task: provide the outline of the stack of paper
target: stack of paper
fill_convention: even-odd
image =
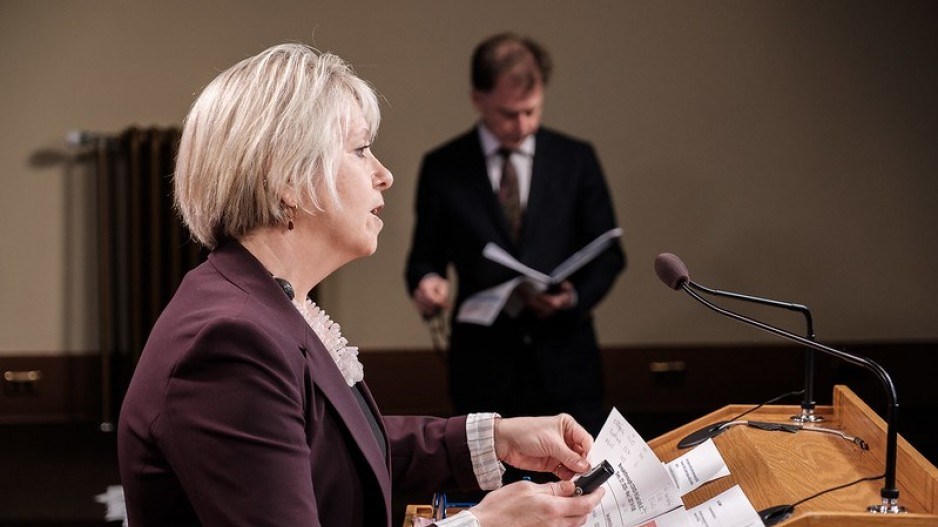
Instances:
[[[712,480],[729,475],[729,470],[712,440],[707,441],[683,456],[667,464],[662,463],[647,444],[617,410],[613,409],[596,440],[588,459],[594,465],[605,459],[613,465],[616,472],[604,485],[606,492],[600,504],[593,512],[587,524],[590,527],[762,527],[763,523],[738,485],[702,504],[689,510],[684,507],[680,497]]]

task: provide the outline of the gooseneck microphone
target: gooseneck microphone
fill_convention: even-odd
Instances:
[[[698,290],[713,295],[800,312],[805,317],[807,338],[814,340],[813,320],[809,309],[803,305],[708,288],[698,284],[691,283]],[[791,418],[794,422],[803,423],[809,422],[814,423],[824,420],[815,414],[814,385],[814,349],[805,348],[805,386],[801,393],[803,396],[800,414]],[[766,404],[771,404],[792,394],[785,394],[760,404],[728,421],[721,421],[713,423],[693,432],[680,440],[676,446],[680,449],[689,448],[700,444],[723,433],[727,429],[726,424],[742,417]],[[659,256],[655,263],[656,273],[669,287],[677,289],[681,281],[685,280],[688,275],[686,267],[676,256],[667,253]]]
[[[869,359],[832,348],[771,325],[739,314],[717,305],[702,297],[695,289],[705,290],[690,280],[687,267],[676,255],[669,253],[661,253],[655,259],[655,271],[659,278],[669,287],[676,290],[682,289],[692,297],[710,309],[739,322],[749,325],[812,349],[838,358],[846,362],[866,369],[875,375],[882,385],[886,393],[888,401],[886,414],[887,432],[884,485],[881,491],[882,504],[868,506],[868,512],[881,513],[898,513],[905,512],[905,508],[898,504],[899,492],[896,482],[897,433],[898,403],[895,386],[888,373],[880,365]],[[775,510],[795,507],[790,505],[771,507]]]
[[[688,284],[697,290],[711,295],[789,310],[801,313],[805,320],[807,338],[813,341],[815,337],[812,315],[809,308],[802,304],[793,303],[709,288],[686,280]],[[804,373],[804,386],[800,414],[791,418],[794,422],[821,422],[823,418],[815,414],[814,384],[815,370],[815,351],[811,348],[805,348]],[[673,254],[665,253],[656,258],[655,267],[657,274],[664,282],[674,289],[679,287],[672,284],[688,276],[686,266]]]

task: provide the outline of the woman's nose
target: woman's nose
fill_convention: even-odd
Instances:
[[[377,164],[375,172],[376,187],[382,190],[386,190],[392,186],[394,177],[391,172],[379,161],[375,157],[375,163]]]

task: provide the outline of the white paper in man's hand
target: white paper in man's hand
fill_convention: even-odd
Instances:
[[[499,315],[514,290],[523,280],[520,276],[495,287],[478,292],[467,299],[461,305],[456,318],[457,322],[471,323],[486,326],[490,326]]]
[[[490,326],[503,309],[511,316],[515,316],[522,306],[520,304],[513,309],[510,304],[506,310],[506,305],[516,287],[523,281],[533,290],[537,292],[545,291],[552,285],[560,283],[595,258],[610,245],[615,238],[621,236],[622,232],[620,228],[614,228],[602,234],[564,261],[549,275],[528,267],[498,245],[490,242],[483,249],[483,256],[507,268],[518,272],[521,276],[498,285],[475,293],[465,300],[458,311],[456,318],[458,322]]]

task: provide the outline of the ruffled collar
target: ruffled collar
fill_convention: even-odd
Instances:
[[[350,387],[364,379],[363,365],[358,361],[358,346],[348,346],[348,341],[342,336],[340,325],[334,321],[318,306],[308,298],[304,302],[296,300],[291,301],[321,341],[335,362],[346,383]]]

